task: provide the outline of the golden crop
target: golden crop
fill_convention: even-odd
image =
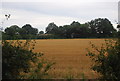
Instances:
[[[84,73],[84,77],[86,77],[88,79],[93,79],[99,76],[99,75],[90,69],[92,63],[89,57],[87,56],[86,55],[87,51],[86,48],[87,48],[91,49],[90,42],[90,41],[94,44],[98,46],[100,46],[103,42],[104,44],[104,39],[48,39],[46,40],[36,40],[36,44],[35,47],[34,52],[40,52],[44,53],[44,57],[55,62],[56,63],[53,67],[49,72],[50,76],[49,78],[66,78],[70,76],[70,77],[75,78],[82,78]]]

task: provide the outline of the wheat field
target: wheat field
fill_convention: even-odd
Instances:
[[[87,51],[86,48],[87,48],[91,49],[90,42],[91,42],[96,45],[99,46],[106,41],[103,40],[105,39],[45,39],[41,40],[36,40],[36,44],[35,47],[34,52],[40,52],[44,53],[44,57],[49,60],[55,62],[55,64],[51,70],[50,68],[49,75],[50,75],[49,78],[82,78],[83,76],[88,79],[94,79],[100,76],[98,75],[100,74],[98,74],[90,69],[92,63],[93,63],[88,56],[86,56]]]

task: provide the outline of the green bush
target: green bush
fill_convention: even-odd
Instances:
[[[93,49],[94,50],[88,51],[87,55],[91,57],[89,58],[93,59],[91,60],[94,61],[92,68],[93,70],[101,74],[101,77],[100,78],[108,80],[109,79],[113,80],[116,79],[120,79],[120,39],[118,38],[119,39],[111,40],[106,40],[105,44],[102,45],[100,49],[93,44],[91,44],[91,45]]]
[[[45,60],[42,58],[43,54],[41,53],[34,53],[33,50],[35,45],[35,41],[34,40],[18,41],[20,40],[13,41],[9,41],[9,42],[5,40],[3,41],[2,42],[2,71],[3,69],[2,74],[2,78],[5,79],[39,79],[44,77],[53,64],[53,62],[49,62],[46,60]]]

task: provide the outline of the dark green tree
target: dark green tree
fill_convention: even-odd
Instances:
[[[11,36],[13,36],[19,34],[19,32],[20,28],[16,25],[14,25],[10,26],[10,27],[5,29],[5,33]]]
[[[39,34],[44,34],[44,31],[40,31]]]
[[[70,25],[73,27],[77,27],[81,25],[79,22],[73,21]]]
[[[101,38],[108,37],[113,37],[116,31],[110,21],[106,18],[100,18],[93,20],[89,22],[88,21],[89,27],[91,30],[91,37],[103,37]]]
[[[19,38],[19,33],[20,29],[17,25],[13,25],[5,29],[5,34],[3,35],[5,35],[10,39],[15,39]]]
[[[46,28],[46,34],[57,34],[58,32],[58,26],[57,25],[53,23],[49,23],[47,27]]]
[[[73,21],[70,25],[70,29],[69,30],[71,37],[72,38],[79,38],[79,35],[81,24],[78,22]]]
[[[70,25],[64,25],[64,26],[59,28],[59,29],[61,32],[61,36],[64,36],[66,38],[71,38],[71,32]]]
[[[22,38],[25,39],[34,39],[38,36],[36,36],[38,33],[38,29],[37,28],[33,28],[30,24],[27,24],[25,25],[21,28],[19,32]]]
[[[85,24],[81,24],[81,25],[78,30],[78,37],[81,38],[89,38],[90,33],[90,29],[88,28],[89,26],[86,22]]]
[[[34,28],[29,24],[27,24],[23,26],[22,29],[24,29],[24,30],[26,34],[37,35],[38,33],[38,29]]]
[[[120,25],[117,25],[118,31],[118,36],[120,39]]]
[[[64,26],[60,28],[58,28],[62,30],[61,33],[63,32],[63,37],[65,34],[66,38],[84,38],[88,37],[89,33],[90,29],[89,31],[88,24],[87,23],[83,24],[81,24],[78,22],[73,21],[70,25],[64,25]]]

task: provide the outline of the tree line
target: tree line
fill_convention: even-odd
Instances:
[[[30,24],[27,24],[22,27],[21,28],[16,25],[12,25],[12,26],[6,28],[2,34],[3,39],[43,39],[60,38],[112,38],[116,36],[118,32],[117,31],[113,26],[110,21],[106,18],[99,18],[97,19],[92,20],[89,22],[85,22],[87,23],[82,24],[78,22],[74,21],[69,25],[58,26],[53,22],[48,24],[48,25],[45,30],[45,32],[43,31],[38,31],[38,29],[37,28],[33,28]]]

